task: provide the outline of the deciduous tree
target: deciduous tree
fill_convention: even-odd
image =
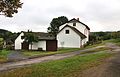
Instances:
[[[25,34],[24,38],[26,42],[28,42],[31,46],[31,51],[32,49],[33,42],[38,42],[38,38],[34,33],[30,32],[29,32]]]
[[[13,17],[13,14],[18,13],[18,8],[21,8],[23,3],[20,2],[20,0],[0,0],[0,15],[3,15],[7,17]]]
[[[68,18],[64,16],[61,16],[57,18],[53,18],[50,24],[50,27],[48,27],[48,32],[52,34],[52,35],[56,37],[57,33],[59,32],[59,28],[61,25],[66,23],[67,21],[68,23]]]

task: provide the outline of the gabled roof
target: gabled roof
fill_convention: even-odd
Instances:
[[[75,28],[68,25],[64,26],[59,32],[60,33],[64,28],[69,27],[70,28],[78,34],[82,39],[86,38],[86,36]]]
[[[87,25],[80,21],[74,18],[70,20],[69,19],[68,23],[71,22],[78,22],[82,24],[89,30],[91,29],[87,26]]]
[[[40,32],[31,32],[36,36],[37,36],[39,40],[55,40],[55,37],[48,33]],[[30,33],[28,32],[22,32],[25,34]]]

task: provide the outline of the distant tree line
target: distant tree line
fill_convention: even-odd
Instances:
[[[116,31],[112,32],[91,32],[90,34],[89,41],[90,39],[89,43],[92,44],[99,43],[105,40],[114,39],[120,38],[120,31]]]
[[[11,49],[12,49],[12,47],[14,44],[14,42],[16,38],[19,34],[20,33],[13,33],[7,30],[1,29],[0,30],[0,49],[6,48]]]

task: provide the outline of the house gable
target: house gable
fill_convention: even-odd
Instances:
[[[79,25],[77,26],[82,26],[86,28],[88,30],[90,30],[90,28],[85,24],[77,19],[74,18],[70,20],[66,23],[60,26],[60,30],[66,25],[74,26],[75,28],[74,24],[76,24],[76,26]]]
[[[81,38],[79,34],[74,31],[71,27],[67,26],[65,27],[58,33],[57,37],[58,43],[58,47],[65,47],[76,48],[80,48],[81,44],[80,41],[81,43]],[[69,30],[69,34],[66,34],[66,30]]]
[[[65,26],[60,30],[58,34],[67,27],[71,28],[71,30],[72,30],[79,35],[82,39],[86,38],[86,36],[75,28],[68,25]]]

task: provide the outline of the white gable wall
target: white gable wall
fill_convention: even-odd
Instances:
[[[24,33],[22,33],[16,38],[15,43],[15,50],[19,50],[22,49],[22,44],[20,43],[23,43],[24,39],[21,39],[21,36],[24,36]]]
[[[85,35],[86,35],[87,39],[86,37],[84,41],[86,42],[85,43],[88,41],[89,41],[89,31],[86,27],[86,26],[78,22],[76,22],[76,26],[73,26],[73,23],[69,22],[71,23],[68,23],[61,25],[59,29],[61,30],[64,26],[68,25],[74,27],[78,30]],[[85,33],[85,31],[86,31],[86,32]]]
[[[65,27],[57,36],[58,42],[58,47],[63,47],[76,48],[80,48],[81,44],[80,40],[81,42],[81,40],[80,36],[70,28],[69,27]],[[69,34],[65,34],[65,30],[69,30]]]

